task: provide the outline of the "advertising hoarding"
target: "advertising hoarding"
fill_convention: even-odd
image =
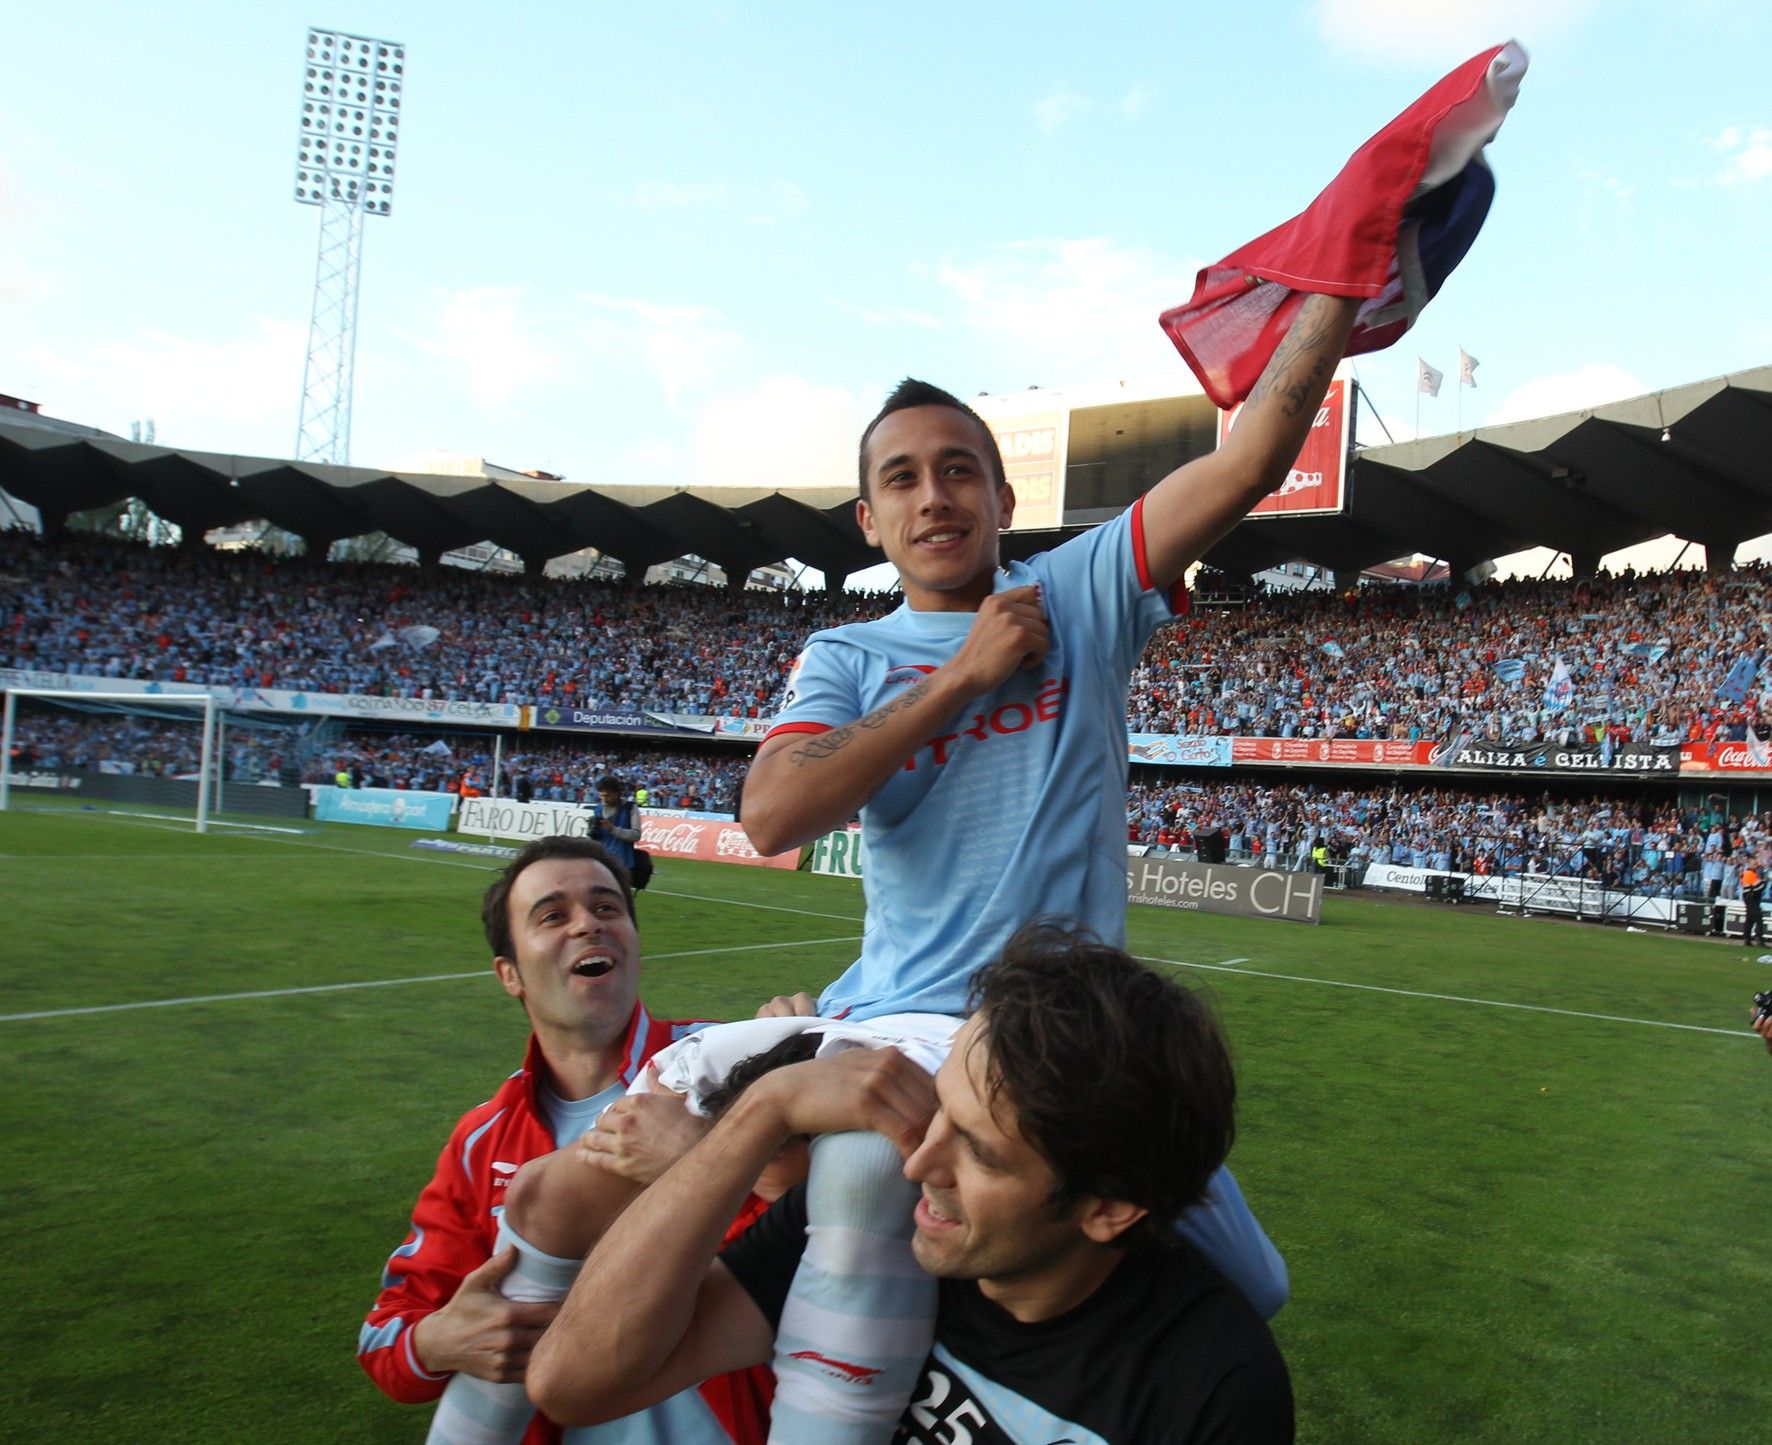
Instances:
[[[329,784],[312,787],[315,819],[321,820],[429,831],[446,831],[456,798],[451,794],[376,788],[340,788]]]
[[[1283,485],[1251,509],[1250,517],[1319,515],[1339,513],[1345,509],[1347,465],[1353,430],[1354,382],[1339,377],[1333,380],[1312,424],[1306,440]],[[1242,409],[1238,407],[1219,416],[1219,446],[1227,440]]]
[[[1127,860],[1128,902],[1194,911],[1315,924],[1320,921],[1324,876],[1314,873],[1296,873],[1236,865],[1195,863],[1147,856]]]
[[[1016,503],[1011,530],[1045,529],[1060,526],[1064,493],[1066,418],[1065,411],[1041,411],[1020,415],[984,416],[1003,457],[1006,479],[1014,491]]]
[[[673,857],[790,869],[799,866],[798,849],[767,858],[757,853],[739,823],[724,820],[683,816],[655,816],[642,811],[640,821],[642,837],[637,845],[656,858]],[[471,798],[462,801],[457,826],[458,833],[527,840],[556,835],[588,837],[595,809],[564,803],[519,803],[509,799]]]
[[[861,830],[857,827],[836,830],[818,839],[811,846],[809,870],[816,874],[861,879],[864,873],[864,850]]]

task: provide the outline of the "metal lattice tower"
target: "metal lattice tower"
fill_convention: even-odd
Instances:
[[[356,325],[364,219],[390,214],[404,72],[404,46],[392,42],[312,29],[308,30],[294,199],[321,210],[313,302],[295,454],[296,459],[341,464],[349,462]]]

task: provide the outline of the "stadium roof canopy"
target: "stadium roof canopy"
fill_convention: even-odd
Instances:
[[[1414,552],[1441,558],[1457,573],[1493,558],[1540,545],[1570,554],[1579,574],[1609,552],[1670,533],[1706,547],[1711,565],[1726,565],[1739,543],[1772,530],[1772,369],[1771,365],[1582,411],[1361,451],[1353,464],[1349,506],[1339,515],[1245,521],[1208,554],[1207,561],[1231,573],[1249,573],[1296,558],[1345,574]],[[781,490],[708,486],[684,489],[417,474],[190,451],[67,432],[0,416],[0,488],[37,508],[52,531],[71,513],[135,497],[190,535],[261,518],[304,538],[313,553],[340,539],[381,530],[428,557],[486,540],[536,564],[590,546],[623,561],[632,573],[690,552],[714,562],[737,580],[766,563],[793,557],[837,579],[880,561],[854,524],[852,485]],[[1006,556],[1025,557],[1082,528],[1012,533],[1003,540]]]
[[[1345,573],[1414,552],[1441,559],[1458,575],[1476,564],[1535,546],[1570,553],[1577,574],[1591,572],[1605,554],[1668,534],[1705,546],[1711,566],[1728,565],[1738,544],[1772,531],[1772,365],[1578,411],[1361,451],[1353,466],[1350,505],[1340,516],[1250,521],[1237,528],[1208,558],[1232,573],[1251,571],[1296,557]]]

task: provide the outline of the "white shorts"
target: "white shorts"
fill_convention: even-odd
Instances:
[[[853,1047],[894,1047],[932,1075],[944,1060],[962,1020],[945,1015],[906,1013],[855,1021],[807,1017],[765,1018],[713,1025],[661,1049],[630,1084],[628,1093],[649,1093],[653,1082],[684,1096],[692,1113],[704,1114],[700,1099],[720,1086],[737,1063],[804,1031],[816,1030],[824,1034],[816,1055],[823,1058]]]

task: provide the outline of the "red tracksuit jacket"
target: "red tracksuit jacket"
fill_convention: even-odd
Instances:
[[[424,1403],[440,1396],[450,1376],[428,1374],[418,1364],[410,1348],[413,1326],[451,1300],[464,1277],[491,1257],[505,1190],[519,1166],[556,1148],[536,1095],[544,1063],[536,1040],[531,1035],[522,1068],[506,1079],[492,1098],[467,1112],[455,1127],[414,1209],[408,1238],[388,1259],[379,1296],[361,1328],[358,1361],[383,1392],[402,1403]],[[773,1381],[770,1370],[761,1366],[705,1381],[699,1391],[736,1445],[761,1445],[766,1440]],[[655,1052],[698,1027],[693,1023],[653,1020],[638,1002],[624,1045],[623,1083],[629,1083]],[[537,1415],[524,1438],[524,1445],[558,1445],[561,1429]],[[740,1233],[767,1207],[753,1196],[730,1228],[728,1240]]]

